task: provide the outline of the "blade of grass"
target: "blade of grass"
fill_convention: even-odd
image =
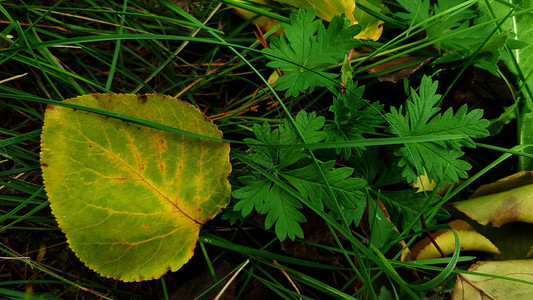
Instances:
[[[119,55],[120,55],[121,41],[122,40],[117,40],[115,46],[115,48],[111,65],[106,83],[105,88],[107,90],[111,90],[111,86],[113,79]],[[126,16],[124,14],[118,16],[120,19],[119,26],[117,32],[117,34],[121,35],[123,34],[124,24]],[[122,11],[124,13],[127,9],[127,5],[128,1],[124,0],[123,2]]]

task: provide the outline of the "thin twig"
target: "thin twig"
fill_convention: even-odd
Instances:
[[[235,273],[228,281],[214,299],[215,300],[219,300],[220,298],[229,286],[235,279],[237,276],[244,268],[249,262],[249,260],[248,258],[245,262]]]
[[[460,277],[469,284],[475,289],[479,292],[484,295],[491,300],[496,300],[497,298],[491,295],[487,292],[481,288],[471,281],[466,277],[462,274],[457,274],[459,278]]]
[[[58,26],[44,25],[40,24],[36,24],[35,27],[45,28],[54,29],[70,33],[71,31],[71,30]],[[7,20],[0,20],[0,24],[12,24],[12,22]],[[18,25],[25,26],[30,26],[33,24],[25,23],[18,23]]]
[[[178,99],[186,92],[196,85],[206,77],[201,77],[196,80],[183,89],[178,93],[173,97]],[[207,76],[211,75],[217,72],[220,69],[213,69],[208,72]]]
[[[96,291],[89,288],[84,287],[77,283],[69,280],[61,276],[54,273],[54,272],[50,271],[51,267],[45,265],[37,262],[30,259],[19,259],[19,261],[23,262],[29,265],[33,268],[36,268],[43,272],[75,287],[83,291],[90,293],[99,297],[103,299],[110,300],[114,300],[101,293]],[[26,258],[20,254],[6,245],[0,242],[0,250],[3,252],[14,256],[12,257],[17,257]]]
[[[280,269],[281,271],[288,280],[292,286],[298,294],[301,294],[298,288],[290,277],[284,269]],[[275,260],[273,261],[275,265],[282,266]],[[300,300],[304,300],[300,297],[299,298]]]
[[[29,73],[24,73],[19,75],[18,75],[2,80],[0,80],[0,84],[3,84],[10,81],[26,76]]]
[[[50,13],[52,14],[56,14],[73,18],[83,20],[100,24],[102,24],[114,27],[120,27],[120,25],[109,22],[96,19],[88,17],[81,16],[67,13],[55,11],[51,11]],[[137,32],[147,34],[151,34],[150,32],[138,29],[131,27],[125,26],[122,28],[129,30],[133,32]],[[46,12],[48,10],[44,9],[36,8],[36,10],[40,11],[44,11]],[[103,34],[97,32],[94,34]]]
[[[255,30],[253,33],[258,41],[262,44],[265,49],[268,49],[269,47],[269,46],[263,33],[260,27],[261,26],[256,25],[257,33]],[[276,68],[275,71],[278,75],[278,77],[281,77],[283,75],[282,71]]]
[[[30,262],[31,257],[6,257],[0,256],[0,260],[24,260]]]
[[[435,247],[443,258],[446,258],[447,256],[440,247],[435,240],[429,230],[427,232],[429,238],[431,242]],[[420,216],[420,217],[423,227],[427,229],[427,225],[425,219],[423,215]]]

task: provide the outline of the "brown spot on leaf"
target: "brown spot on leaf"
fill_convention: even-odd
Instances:
[[[49,110],[55,110],[56,106],[57,105],[47,104],[46,109]]]
[[[489,195],[507,191],[527,185],[533,184],[533,171],[522,171],[491,183],[480,186],[469,198],[471,199],[487,195]]]
[[[150,226],[147,224],[143,224],[142,226],[143,228],[147,228]]]
[[[163,152],[167,150],[167,149],[164,139],[160,139],[159,142],[161,146],[161,149]]]
[[[110,103],[113,102],[113,95],[107,94],[95,94],[95,99],[99,100],[99,102],[102,102],[106,100]]]
[[[41,167],[48,167],[48,164],[46,163],[41,162]]]
[[[139,101],[142,103],[140,104],[146,104],[147,100],[147,95],[146,95],[142,94],[144,95],[139,95],[137,96]]]
[[[127,178],[121,177],[115,177],[112,179],[117,180],[123,181],[127,180]]]
[[[498,213],[490,217],[488,221],[491,222],[494,227],[499,227],[504,224],[512,222],[520,221],[521,204],[519,200],[515,197],[511,197],[503,202],[497,211]]]

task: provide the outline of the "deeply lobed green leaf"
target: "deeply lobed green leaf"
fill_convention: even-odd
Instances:
[[[336,91],[333,103],[330,107],[330,111],[335,114],[334,122],[325,128],[325,132],[327,132],[326,141],[345,141],[363,139],[363,133],[374,132],[376,127],[385,122],[382,114],[383,110],[383,106],[378,103],[370,103],[362,97],[364,90],[364,86],[357,87],[357,83],[352,83],[350,77],[350,81],[344,81],[346,85],[344,94]],[[352,148],[340,148],[336,150],[336,154],[342,154],[347,159],[351,158]],[[355,150],[365,150],[363,148]]]
[[[290,24],[284,24],[285,36],[278,37],[272,37],[269,48],[262,51],[271,61],[266,66],[279,69],[285,74],[277,80],[277,90],[286,90],[286,96],[295,96],[306,91],[311,91],[316,87],[330,87],[334,83],[333,79],[337,78],[338,74],[327,72],[326,69],[342,60],[347,50],[359,46],[361,42],[353,38],[360,32],[360,25],[350,25],[350,21],[341,16],[335,16],[331,21],[327,30],[320,20],[315,20],[316,15],[314,8],[308,11],[300,10],[295,14],[291,14]]]
[[[354,223],[358,225],[366,206],[366,201],[361,190],[365,187],[366,182],[359,178],[351,177],[353,173],[353,169],[348,167],[334,168],[335,161],[326,161],[319,166],[330,184],[331,189],[340,206],[341,211],[339,212],[332,199],[330,199],[327,189],[329,189],[314,165],[310,165],[300,168],[288,171],[281,174],[290,183],[296,188],[301,195],[308,199],[317,207],[323,208],[325,206],[339,218],[341,213],[348,223]]]
[[[467,106],[462,106],[455,115],[450,108],[443,115],[437,114],[441,108],[435,107],[441,96],[436,94],[437,82],[433,82],[429,77],[424,76],[418,94],[412,89],[412,100],[407,102],[405,108],[401,105],[400,109],[391,108],[391,112],[386,115],[390,125],[389,131],[403,137],[430,134],[464,134],[465,138],[440,142],[428,142],[405,145],[396,149],[394,154],[400,157],[399,166],[403,168],[402,175],[411,183],[416,182],[417,178],[426,172],[430,181],[434,180],[440,187],[446,182],[456,182],[461,178],[467,177],[466,171],[471,168],[470,164],[460,159],[464,153],[460,150],[462,146],[475,147],[472,138],[481,138],[489,135],[487,128],[489,124],[488,120],[482,119],[482,111],[477,109],[467,113]]]
[[[265,229],[273,226],[279,239],[303,237],[303,232],[299,223],[307,221],[299,210],[303,207],[298,200],[282,188],[279,183],[266,177],[266,172],[286,184],[290,184],[300,194],[322,209],[326,208],[338,219],[344,218],[350,223],[358,224],[363,214],[366,204],[366,200],[361,191],[367,183],[363,180],[354,176],[352,168],[345,167],[339,168],[334,167],[335,161],[328,161],[318,164],[329,183],[329,187],[325,182],[314,164],[309,163],[308,155],[301,149],[295,148],[290,146],[301,142],[294,128],[288,123],[272,130],[266,123],[261,126],[257,125],[253,128],[257,139],[249,139],[251,152],[246,155],[248,161],[264,168],[263,172],[255,172],[239,179],[244,186],[232,192],[232,196],[238,200],[233,209],[246,216],[254,210],[262,214],[266,214]],[[301,111],[295,118],[295,125],[309,143],[317,143],[323,141],[326,134],[322,129],[324,125],[324,118]],[[330,187],[339,204],[340,210],[330,197],[328,191]]]

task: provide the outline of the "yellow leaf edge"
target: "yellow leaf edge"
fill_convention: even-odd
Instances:
[[[471,228],[466,221],[460,220],[456,220],[449,223],[457,232],[460,242],[460,247],[461,251],[481,251],[496,254],[501,254],[500,250],[487,238]],[[440,253],[436,248],[428,237],[426,237],[418,242],[412,249],[413,257],[417,260],[434,258],[438,258],[442,257]],[[433,235],[435,241],[446,255],[453,253],[455,245],[455,238],[452,230],[447,229],[436,231]]]

